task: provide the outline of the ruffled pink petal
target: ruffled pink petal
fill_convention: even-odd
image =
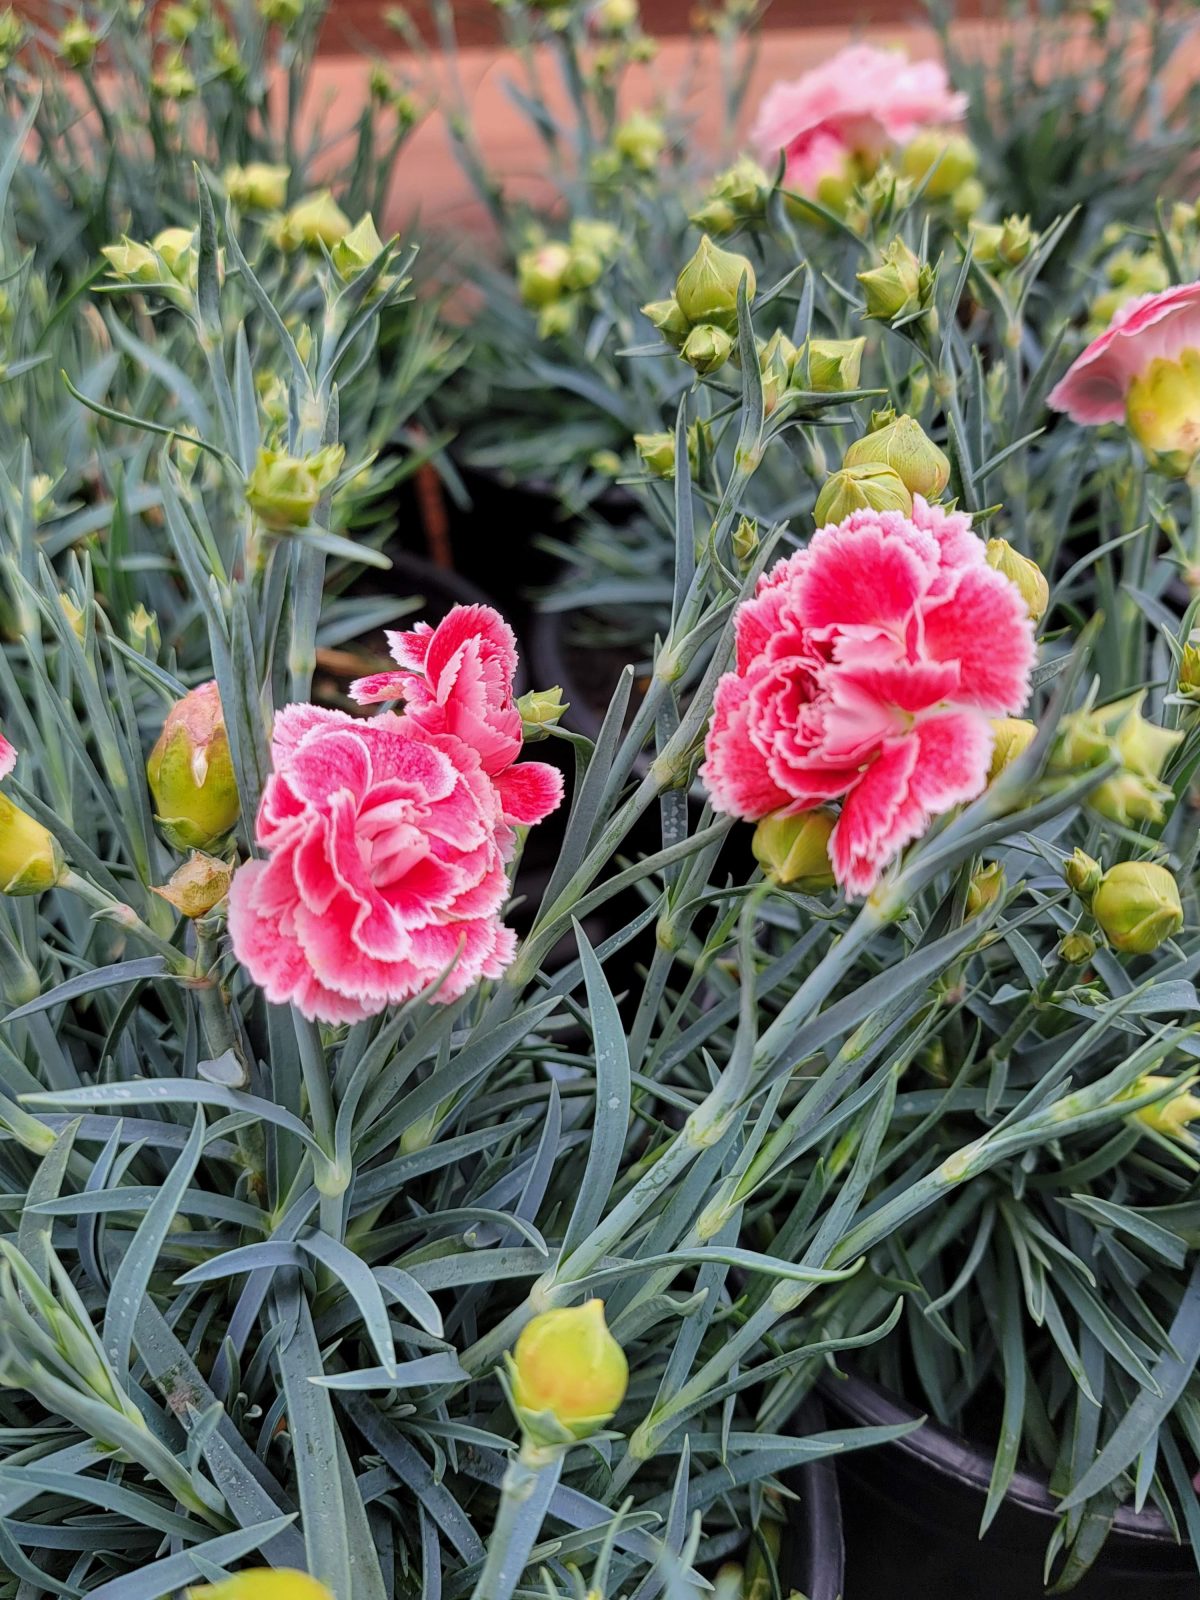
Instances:
[[[846,799],[830,839],[830,857],[838,883],[849,893],[864,895],[872,891],[884,866],[922,830],[924,819],[921,809],[912,799],[908,788],[921,751],[915,738],[906,738],[883,750],[865,771],[861,779]]]
[[[497,775],[495,782],[505,820],[511,824],[526,826],[537,824],[555,810],[562,800],[564,788],[562,775],[554,766],[539,762],[523,762]]]
[[[405,687],[410,678],[410,674],[397,671],[386,671],[358,678],[350,684],[349,695],[358,704],[368,704],[404,699]]]
[[[923,649],[936,662],[957,662],[961,682],[955,698],[999,716],[1021,711],[1029,699],[1031,672],[1037,655],[1034,629],[1018,591],[1004,576],[985,565],[961,570],[952,596],[931,605],[923,616]]]
[[[1161,292],[1132,298],[1119,308],[1108,330],[1090,343],[1047,397],[1047,405],[1081,424],[1094,425],[1123,420],[1127,391],[1134,380],[1157,356],[1174,361],[1187,349],[1200,349],[1200,281],[1173,287]]]
[[[748,820],[758,820],[769,813],[789,805],[794,797],[776,783],[769,773],[765,759],[751,738],[749,724],[751,709],[748,686],[743,679],[729,674],[720,680],[714,698],[714,711],[706,741],[706,760],[699,772],[716,810]]]
[[[0,779],[9,776],[15,768],[17,753],[14,747],[4,736],[0,734]]]
[[[806,626],[813,630],[862,626],[889,631],[906,622],[937,571],[938,553],[937,542],[898,514],[859,512],[837,526],[817,530],[809,547],[811,557],[795,583],[796,604]]]

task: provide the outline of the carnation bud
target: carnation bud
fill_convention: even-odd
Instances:
[[[805,893],[818,893],[833,887],[835,881],[829,855],[829,840],[837,820],[832,813],[823,809],[794,814],[776,812],[762,819],[756,827],[752,842],[752,850],[766,877],[780,887],[792,888]]]
[[[99,36],[81,17],[75,17],[66,23],[57,39],[59,53],[68,64],[77,69],[82,69],[90,65],[95,56],[100,40]]]
[[[967,180],[973,177],[978,165],[978,155],[970,140],[960,134],[928,129],[918,133],[904,149],[900,158],[901,170],[908,177],[918,182],[930,174],[924,192],[927,197],[934,200],[947,198]]]
[[[600,0],[591,14],[593,22],[598,30],[609,35],[621,35],[638,24],[639,10],[637,0]]]
[[[1178,671],[1177,684],[1178,693],[1192,700],[1200,699],[1200,647],[1189,641],[1183,648]]]
[[[743,515],[733,533],[731,543],[733,554],[740,570],[747,571],[754,559],[760,543],[757,523],[752,519]]]
[[[734,165],[717,175],[703,205],[691,214],[690,221],[708,232],[730,232],[739,222],[761,216],[771,189],[771,181],[764,169],[749,156],[742,156]]]
[[[1008,579],[1018,590],[1031,620],[1038,623],[1049,605],[1049,586],[1046,578],[1035,562],[1019,553],[1004,538],[990,538],[986,546],[986,558],[989,565]]]
[[[1103,781],[1090,792],[1086,802],[1090,809],[1109,820],[1124,826],[1131,826],[1142,822],[1159,823],[1165,818],[1165,804],[1174,794],[1168,786],[1132,773],[1120,772]]]
[[[856,275],[865,292],[867,317],[890,322],[921,309],[929,303],[932,291],[932,274],[901,238],[895,238],[884,249],[880,265]]]
[[[1174,876],[1165,868],[1153,862],[1126,861],[1118,864],[1105,873],[1092,899],[1092,913],[1112,946],[1123,953],[1149,954],[1175,935],[1183,925],[1184,917],[1178,888]]]
[[[688,335],[690,323],[673,297],[669,299],[648,303],[641,308],[642,312],[673,348],[679,349]]]
[[[992,720],[991,724],[995,737],[988,777],[991,782],[1027,750],[1037,735],[1037,728],[1034,723],[1025,719],[1007,717]]]
[[[292,28],[304,15],[304,0],[258,0],[258,9],[265,22],[275,25],[285,30]]]
[[[1181,477],[1187,474],[1200,446],[1200,351],[1185,348],[1174,360],[1155,355],[1133,380],[1126,394],[1126,415],[1128,428],[1141,445],[1151,466],[1166,476]]]
[[[1173,798],[1173,790],[1159,779],[1167,759],[1183,736],[1181,732],[1162,729],[1140,716],[1144,691],[1101,707],[1064,718],[1052,765],[1067,772],[1097,766],[1115,758],[1120,761],[1122,770],[1104,781],[1088,795],[1088,805],[1103,816],[1122,824],[1163,820],[1165,803]]]
[[[522,721],[522,737],[525,742],[536,742],[547,737],[550,729],[558,726],[562,716],[569,708],[569,703],[563,703],[561,687],[557,686],[541,691],[530,691],[517,699],[516,705]]]
[[[928,437],[915,419],[907,415],[902,415],[854,442],[847,451],[843,462],[847,468],[876,463],[889,467],[903,482],[910,494],[920,494],[927,500],[935,500],[943,493],[949,480],[950,466],[948,458]]]
[[[176,849],[202,849],[231,830],[240,814],[238,790],[217,683],[211,681],[195,689],[172,707],[147,762],[147,775],[156,810],[156,819],[165,837]]]
[[[1037,239],[1037,234],[1032,230],[1029,216],[1012,214],[1004,219],[998,249],[999,258],[1006,264],[1014,267],[1021,264],[1029,255]]]
[[[633,436],[633,442],[640,458],[649,471],[660,477],[667,478],[673,477],[675,472],[675,435],[664,431],[653,433],[638,433]]]
[[[740,282],[745,277],[747,300],[752,302],[757,287],[754,269],[748,258],[735,252],[726,251],[714,244],[708,235],[703,235],[696,252],[680,273],[676,283],[675,299],[690,324],[710,322],[734,334],[737,329],[737,301]]]
[[[163,32],[165,36],[180,44],[186,43],[200,24],[199,14],[188,5],[176,3],[165,7],[161,14]]]
[[[624,1352],[606,1327],[603,1302],[594,1298],[575,1308],[550,1310],[534,1317],[524,1328],[507,1362],[514,1405],[523,1430],[534,1442],[550,1445],[586,1438],[604,1425],[617,1412],[627,1389],[628,1367]]]
[[[6,69],[25,41],[26,29],[22,20],[10,8],[6,8],[0,15],[0,70]]]
[[[878,512],[896,511],[908,517],[912,511],[912,496],[900,476],[888,466],[877,463],[865,463],[859,466],[845,466],[831,475],[821,489],[814,508],[814,518],[818,528],[840,522],[854,511],[869,509]]]
[[[252,1568],[242,1570],[216,1584],[193,1587],[187,1590],[187,1600],[336,1600],[331,1591],[316,1579],[302,1571],[283,1568]]]
[[[859,388],[862,357],[866,342],[865,336],[849,340],[809,339],[798,352],[792,367],[791,380],[794,387],[817,393],[844,393]]]
[[[147,284],[160,282],[163,277],[163,266],[155,252],[150,246],[123,237],[119,244],[102,247],[101,253],[108,262],[111,275],[126,282]]]
[[[339,444],[327,446],[307,457],[295,458],[282,449],[260,449],[254,467],[246,481],[245,494],[247,502],[267,528],[281,532],[307,527],[324,493],[337,477],[345,457],[344,447]]]
[[[351,222],[338,205],[330,190],[325,189],[308,196],[289,209],[280,220],[275,233],[280,248],[289,253],[302,248],[318,250],[322,244],[330,249],[351,231]]]
[[[54,885],[63,873],[64,861],[56,839],[43,825],[4,795],[0,793],[0,895],[19,896],[38,894]]]
[[[1099,862],[1077,846],[1064,864],[1063,871],[1064,878],[1068,885],[1084,902],[1089,904],[1103,876],[1103,870]]]
[[[972,256],[975,261],[983,265],[993,265],[999,262],[1000,243],[1003,235],[1003,229],[1001,224],[973,220],[970,227],[969,234]]]
[[[571,333],[575,325],[577,313],[576,303],[569,299],[561,299],[547,304],[540,308],[537,317],[537,334],[539,339],[546,340],[565,337]]]
[[[223,182],[227,196],[234,205],[242,209],[277,211],[285,205],[290,169],[285,165],[274,165],[255,161],[242,166],[233,165],[226,168],[223,174]]]
[[[644,112],[635,112],[623,121],[614,131],[613,142],[616,152],[638,170],[646,173],[653,171],[666,144],[666,133],[661,122],[656,118]]]
[[[39,524],[47,520],[56,513],[57,507],[53,497],[55,482],[49,474],[36,473],[29,479],[29,499],[35,522]]]
[[[163,229],[151,240],[151,245],[166,267],[169,275],[182,283],[194,282],[196,267],[195,230],[179,227]]]
[[[1195,1079],[1175,1079],[1166,1075],[1143,1074],[1125,1092],[1123,1098],[1135,1098],[1155,1090],[1162,1091],[1162,1097],[1131,1112],[1133,1120],[1166,1137],[1179,1139],[1186,1138],[1189,1124],[1200,1119],[1200,1097],[1189,1091]]]
[[[1000,862],[993,862],[976,870],[970,879],[966,900],[966,916],[971,919],[992,904],[1003,894],[1006,882],[1005,870]]]
[[[171,904],[187,919],[196,919],[206,915],[226,897],[233,872],[226,862],[195,850],[184,864],[177,869],[165,885],[153,886],[153,892]]]
[[[1058,954],[1061,959],[1071,965],[1082,967],[1093,959],[1097,947],[1095,939],[1085,933],[1078,931],[1072,931],[1064,936],[1058,947]]]
[[[551,241],[522,252],[517,258],[517,278],[519,292],[524,303],[533,308],[540,308],[558,299],[565,290],[564,277],[571,263],[571,250],[563,241]]]
[[[987,196],[982,184],[977,178],[971,177],[963,181],[953,192],[950,203],[955,219],[961,224],[970,223],[985,203]]]
[[[733,338],[724,329],[712,324],[698,324],[691,329],[679,352],[683,360],[693,367],[699,375],[704,375],[717,369],[727,361],[733,349]]]
[[[175,54],[167,58],[151,78],[151,90],[157,98],[172,102],[180,102],[191,98],[197,91],[197,84],[194,76],[181,55]]]
[[[143,604],[139,603],[129,614],[126,620],[126,636],[130,645],[144,655],[153,656],[157,653],[161,645],[161,635],[156,615],[148,610]]]
[[[581,217],[574,220],[571,225],[569,237],[571,250],[597,256],[604,264],[613,259],[621,248],[621,233],[616,224],[600,219]]]
[[[384,248],[372,216],[367,212],[355,226],[333,245],[330,254],[335,269],[341,278],[347,281],[352,280],[373,264]]]

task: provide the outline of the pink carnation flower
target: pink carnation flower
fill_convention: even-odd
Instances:
[[[823,176],[841,172],[852,153],[877,160],[891,146],[908,142],[920,128],[958,121],[967,109],[966,96],[951,90],[943,63],[931,60],[912,62],[900,51],[881,50],[868,44],[851,45],[794,81],[775,83],[764,97],[749,137],[764,163],[773,163],[781,150],[786,154],[785,182],[800,192],[812,193]]]
[[[394,636],[393,645],[413,670],[395,674],[412,709],[363,719],[306,705],[290,705],[276,717],[272,743],[273,771],[264,789],[256,827],[257,842],[270,858],[248,862],[235,873],[229,895],[229,926],[236,954],[273,1003],[293,1003],[306,1017],[353,1022],[412,997],[445,974],[435,999],[452,1002],[482,978],[498,977],[512,959],[516,938],[499,919],[509,888],[505,867],[513,846],[512,825],[538,823],[561,801],[561,774],[543,763],[512,764],[521,749],[520,717],[510,699],[515,656],[511,633],[488,608],[459,608],[438,628]]]
[[[0,733],[0,780],[10,775],[15,767],[17,752],[10,742]]]
[[[1185,350],[1200,350],[1200,281],[1131,299],[1118,309],[1109,328],[1089,345],[1047,397],[1047,405],[1070,416],[1076,422],[1093,425],[1124,420],[1129,388],[1157,357],[1176,362]]]
[[[1015,585],[986,564],[984,548],[965,515],[929,506],[917,495],[911,521],[899,513],[862,511],[816,532],[808,548],[776,564],[738,611],[736,667],[718,683],[702,775],[716,809],[752,821],[781,810],[792,814],[841,799],[841,812],[829,843],[836,880],[850,893],[869,894],[884,867],[937,816],[983,791],[994,746],[990,718],[1020,711],[1028,697],[1035,648],[1032,624]]]

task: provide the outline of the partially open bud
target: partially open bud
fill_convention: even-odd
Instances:
[[[971,919],[992,904],[1004,891],[1006,880],[1004,868],[1000,862],[992,862],[980,868],[973,874],[968,887],[966,902],[966,916]]]
[[[172,875],[166,884],[153,887],[153,892],[171,904],[186,918],[195,919],[206,915],[226,897],[233,872],[227,863],[196,850]]]
[[[239,209],[278,211],[285,205],[290,170],[287,166],[253,162],[243,166],[233,165],[226,168],[222,176],[227,197]]]
[[[1189,641],[1183,648],[1178,669],[1177,688],[1178,693],[1193,701],[1200,700],[1200,645]]]
[[[846,466],[831,475],[823,486],[814,508],[814,518],[818,528],[840,522],[854,511],[868,509],[880,512],[897,511],[908,517],[912,511],[912,496],[899,475],[886,465],[870,463],[857,466]]]
[[[64,871],[64,861],[56,839],[44,826],[4,795],[0,793],[0,893],[10,896],[35,895],[53,886]]]
[[[896,237],[884,248],[880,265],[856,275],[866,297],[866,316],[890,322],[928,306],[932,295],[933,279],[932,270],[921,262],[902,239]]]
[[[676,301],[673,297],[666,300],[651,302],[641,308],[642,312],[673,348],[679,349],[687,337],[691,325]]]
[[[792,366],[791,379],[793,387],[817,393],[836,393],[856,390],[860,384],[861,363],[866,341],[865,336],[849,340],[809,339],[798,352]]]
[[[239,796],[217,683],[211,681],[195,689],[171,708],[147,763],[147,775],[156,810],[156,819],[166,839],[177,849],[200,849],[220,838],[234,826],[239,814]]]
[[[623,1351],[606,1326],[603,1302],[595,1297],[576,1308],[551,1310],[534,1317],[524,1328],[507,1360],[513,1399],[523,1431],[537,1443],[556,1444],[584,1438],[598,1430],[617,1412],[626,1392],[629,1368]]]
[[[525,304],[534,308],[540,308],[558,299],[565,290],[564,277],[571,263],[571,249],[564,241],[549,241],[521,253],[517,260],[517,279],[519,292]]]
[[[1126,392],[1126,416],[1129,430],[1142,446],[1151,465],[1167,476],[1181,477],[1187,474],[1200,449],[1200,350],[1184,349],[1174,360],[1156,355],[1134,379]]]
[[[757,285],[753,265],[745,256],[722,249],[704,234],[694,255],[680,273],[676,283],[675,299],[690,324],[712,323],[732,334],[737,331],[737,303],[739,284],[745,279],[748,302],[753,300]]]
[[[1175,935],[1183,925],[1183,912],[1178,887],[1172,873],[1156,863],[1127,861],[1118,864],[1105,873],[1092,899],[1092,912],[1108,940],[1119,951],[1132,954],[1148,954]]]
[[[929,199],[948,198],[963,183],[974,175],[978,165],[978,155],[970,140],[961,134],[929,129],[917,134],[901,153],[900,162],[902,173],[918,182],[930,174],[924,192]]]
[[[1049,586],[1047,580],[1035,562],[1020,554],[1003,538],[990,538],[986,546],[986,558],[989,565],[1009,579],[1019,591],[1031,621],[1040,621],[1049,604]]]
[[[634,112],[615,128],[613,139],[614,149],[631,165],[641,172],[653,172],[666,144],[666,133],[661,122],[656,118],[643,112]]]
[[[675,438],[672,433],[664,431],[653,433],[638,433],[633,436],[633,442],[640,458],[650,472],[662,478],[673,477],[675,472]]]
[[[368,213],[333,245],[330,254],[335,269],[341,278],[347,281],[352,280],[373,264],[384,248],[372,216]]]
[[[679,352],[682,358],[700,375],[710,373],[725,364],[733,350],[733,338],[724,329],[713,324],[698,324],[690,330]]]
[[[101,254],[108,260],[111,276],[126,282],[147,284],[160,282],[164,276],[163,265],[151,246],[123,237],[119,244],[102,247]]]
[[[1103,870],[1099,862],[1077,846],[1064,864],[1063,871],[1064,878],[1070,888],[1086,903],[1090,905],[1091,900],[1103,877]]]
[[[351,222],[338,205],[330,190],[326,189],[308,196],[289,209],[280,220],[276,232],[277,242],[282,250],[289,252],[304,248],[317,251],[322,244],[331,248],[351,231]]]
[[[1075,966],[1084,966],[1094,957],[1097,946],[1095,940],[1088,934],[1078,931],[1073,931],[1063,936],[1058,947],[1058,955],[1063,961]]]
[[[717,175],[703,204],[689,218],[695,225],[709,232],[721,233],[730,231],[743,221],[761,216],[771,189],[771,181],[762,167],[750,157],[743,155],[732,167]]]
[[[326,446],[309,457],[293,457],[284,450],[260,449],[254,467],[246,481],[245,494],[247,502],[267,528],[282,532],[307,527],[322,496],[335,480],[346,456],[341,444]]]
[[[1127,1098],[1138,1097],[1153,1090],[1161,1090],[1163,1097],[1131,1113],[1132,1120],[1168,1138],[1186,1139],[1189,1124],[1200,1119],[1200,1097],[1190,1091],[1195,1078],[1175,1079],[1166,1075],[1144,1074],[1125,1092]]]
[[[187,1590],[187,1600],[336,1600],[332,1592],[316,1579],[302,1571],[283,1568],[254,1568],[243,1570],[216,1584],[193,1587]]]
[[[757,825],[752,842],[753,854],[767,877],[778,886],[813,894],[832,888],[835,880],[829,856],[828,843],[837,819],[832,813],[823,809],[794,814],[776,812],[762,819]]]
[[[80,69],[89,66],[94,58],[100,42],[100,36],[80,17],[75,17],[66,23],[58,37],[58,52],[70,66]]]
[[[187,228],[175,227],[164,229],[155,235],[151,242],[152,247],[164,263],[170,275],[182,283],[194,282],[197,262],[195,231]]]
[[[945,454],[928,437],[915,419],[907,415],[902,415],[853,443],[846,452],[844,466],[855,467],[874,463],[889,467],[902,481],[911,494],[920,494],[928,501],[936,500],[945,490],[950,476],[950,463]]]
[[[1002,262],[1010,266],[1020,265],[1029,255],[1038,237],[1031,227],[1029,216],[1013,214],[1005,218],[1001,226],[1001,233],[997,248],[997,254]]]
[[[522,737],[525,742],[534,742],[546,738],[551,728],[558,726],[562,716],[569,708],[569,704],[563,702],[561,687],[557,686],[541,691],[530,691],[518,698],[516,705],[522,720]]]
[[[140,603],[126,617],[126,637],[129,644],[136,650],[145,655],[152,656],[156,655],[161,645],[161,633],[156,615]]]
[[[988,776],[990,782],[1015,761],[1029,748],[1037,734],[1037,725],[1025,719],[1007,717],[992,720],[991,724],[995,737],[992,758]]]

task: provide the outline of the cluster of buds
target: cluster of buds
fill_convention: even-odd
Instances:
[[[799,348],[778,329],[767,341],[758,341],[759,362],[762,378],[765,413],[771,414],[787,394],[806,395],[852,392],[859,387],[862,357],[866,341],[864,337],[848,340],[818,339],[810,338]]]
[[[887,410],[872,414],[870,431],[847,448],[841,469],[830,475],[817,499],[814,514],[818,527],[841,520],[856,510],[897,511],[906,516],[912,513],[912,495],[919,494],[929,501],[937,500],[948,486],[951,465],[943,451],[931,441],[914,418]]]
[[[1031,620],[1036,623],[1042,619],[1049,605],[1050,594],[1048,581],[1038,565],[1031,559],[1020,554],[1004,538],[990,538],[986,546],[986,559],[989,565],[1007,578],[1018,589]]]
[[[418,106],[408,86],[395,80],[381,61],[372,64],[368,80],[369,93],[375,103],[390,110],[396,119],[399,128],[406,130],[414,126],[420,114]]]
[[[652,433],[638,433],[633,436],[634,447],[647,470],[655,476],[665,479],[674,478],[676,469],[675,436],[672,432],[663,431]],[[711,451],[711,428],[707,422],[698,420],[689,426],[687,436],[688,462],[693,478],[699,474],[704,460]]]
[[[604,178],[603,162],[606,155],[610,161],[615,155],[618,171],[623,167],[646,175],[656,170],[667,144],[667,132],[660,119],[644,111],[635,111],[614,128],[611,152],[605,152],[600,155],[601,169],[596,175]]]
[[[984,200],[984,192],[977,178],[978,154],[970,140],[960,133],[936,129],[925,129],[918,133],[899,155],[900,172],[915,183],[924,183],[923,195],[930,201],[948,201],[956,216],[965,219],[974,215]]]
[[[177,849],[201,850],[224,838],[238,820],[240,802],[230,746],[217,685],[213,681],[197,687],[171,708],[147,762],[147,777],[156,812],[156,820],[166,840]]]
[[[1178,886],[1170,871],[1157,863],[1146,861],[1126,861],[1115,865],[1102,875],[1091,897],[1091,911],[1110,945],[1124,954],[1150,954],[1179,931],[1183,924],[1184,917]]]
[[[564,336],[574,327],[581,297],[597,283],[616,257],[621,241],[619,229],[612,223],[600,219],[578,218],[573,220],[567,240],[545,240],[532,245],[517,257],[517,287],[524,303],[538,314],[538,336],[543,339]]]
[[[775,812],[762,819],[757,825],[752,841],[752,851],[765,876],[778,887],[793,889],[803,893],[816,894],[832,888],[835,880],[829,854],[829,841],[837,820],[833,812],[822,808],[799,813]]]
[[[973,221],[969,230],[973,259],[983,265],[998,268],[1015,268],[1027,259],[1038,237],[1031,227],[1030,217],[1013,214],[998,223]]]
[[[281,251],[291,253],[303,249],[318,252],[323,247],[331,249],[351,231],[352,224],[329,190],[325,189],[307,196],[275,219],[269,231],[273,241]]]
[[[245,499],[263,525],[275,532],[284,533],[308,527],[321,499],[337,478],[345,458],[344,446],[338,444],[326,446],[309,455],[297,457],[282,449],[261,448],[245,484]]]
[[[257,162],[244,165],[232,165],[226,168],[222,176],[226,194],[232,204],[241,210],[278,212],[285,206],[290,170],[288,166]]]
[[[763,168],[751,156],[744,155],[715,178],[703,202],[689,217],[693,224],[710,234],[728,234],[747,222],[758,220],[763,216],[772,190],[771,180]]]
[[[1064,718],[1050,765],[1053,772],[1073,774],[1119,761],[1121,769],[1103,781],[1088,796],[1088,805],[1097,813],[1121,825],[1162,822],[1166,802],[1173,798],[1173,789],[1162,781],[1162,772],[1170,755],[1184,735],[1149,722],[1141,715],[1144,691],[1100,707],[1084,710]]]
[[[158,289],[170,300],[181,307],[189,304],[196,286],[198,259],[195,231],[182,227],[170,227],[160,231],[147,243],[139,243],[124,236],[118,244],[103,247],[101,252],[109,264],[110,276],[121,283]]]
[[[1107,287],[1090,303],[1087,330],[1089,337],[1099,336],[1108,328],[1117,312],[1129,300],[1144,295],[1162,292],[1169,286],[1170,276],[1157,248],[1138,251],[1123,245],[1109,257],[1103,268]]]
[[[628,1365],[623,1351],[606,1326],[603,1301],[594,1298],[575,1308],[554,1309],[535,1316],[522,1331],[511,1354],[505,1356],[512,1405],[525,1438],[542,1447],[564,1446],[594,1434],[612,1418],[624,1399],[628,1381]]]
[[[885,247],[879,265],[856,274],[865,296],[867,316],[876,320],[893,323],[931,309],[936,275],[934,269],[919,259],[902,239],[897,236]]]
[[[752,263],[745,256],[721,248],[705,233],[694,255],[679,273],[673,298],[648,304],[641,309],[666,340],[700,375],[720,368],[733,352],[737,331],[737,309],[740,284],[745,281],[747,300],[752,302],[758,285]]]

